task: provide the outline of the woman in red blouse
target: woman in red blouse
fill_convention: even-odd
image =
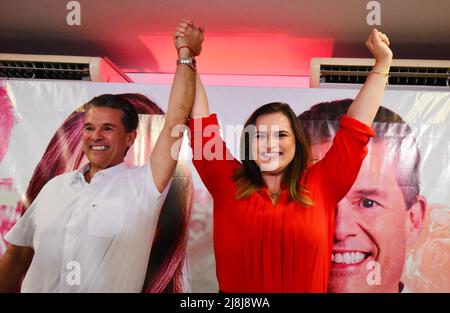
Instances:
[[[198,77],[197,84],[197,93],[189,124],[194,158],[193,162],[200,176],[213,198],[214,204],[214,244],[217,276],[221,292],[326,292],[331,260],[335,206],[351,187],[357,176],[362,162],[367,152],[366,144],[375,133],[370,126],[381,103],[392,58],[388,37],[374,28],[366,44],[376,61],[364,85],[341,121],[341,127],[334,139],[332,147],[323,159],[308,167],[308,147],[303,130],[295,114],[286,103],[269,103],[256,110],[246,122],[241,143],[243,153],[241,163],[231,156],[219,134],[218,122],[215,114],[210,115],[205,92]],[[181,28],[178,35],[182,36],[185,30]]]

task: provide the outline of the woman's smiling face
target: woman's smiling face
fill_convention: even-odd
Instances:
[[[253,158],[263,173],[282,173],[294,158],[296,146],[295,136],[288,117],[282,113],[278,112],[276,113],[265,114],[258,117],[255,124],[256,128],[255,134],[252,140],[252,150]]]

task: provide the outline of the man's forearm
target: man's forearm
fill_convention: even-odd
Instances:
[[[181,124],[185,124],[190,113],[194,102],[196,91],[196,73],[189,65],[183,64],[177,65],[177,67],[169,98],[169,104],[166,119],[166,125],[170,130],[175,126]],[[189,50],[187,52],[184,48],[180,50],[180,57],[191,57]]]
[[[10,245],[5,254],[0,260],[0,293],[10,292],[14,292],[18,285],[19,281],[26,272],[31,261],[34,253],[32,248],[24,247],[17,247]]]
[[[177,162],[179,150],[174,153],[174,146],[183,134],[175,128],[180,125],[186,124],[189,115],[193,105],[195,96],[195,87],[196,73],[189,65],[181,64],[177,67],[169,99],[169,105],[163,130],[159,136],[150,159],[152,168],[153,176],[157,188],[161,193],[169,181]]]

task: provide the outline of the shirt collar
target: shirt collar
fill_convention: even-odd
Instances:
[[[94,180],[94,177],[104,177],[111,178],[121,173],[126,170],[127,166],[124,162],[122,162],[117,165],[101,170],[96,173],[93,178]],[[83,182],[85,181],[84,176],[84,174],[90,170],[90,163],[84,166],[78,170],[74,172],[73,176],[71,178],[71,184],[82,181]]]

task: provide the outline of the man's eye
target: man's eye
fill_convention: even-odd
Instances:
[[[377,205],[379,205],[379,203],[373,200],[366,198],[365,198],[361,200],[361,206],[365,208],[372,208]]]

